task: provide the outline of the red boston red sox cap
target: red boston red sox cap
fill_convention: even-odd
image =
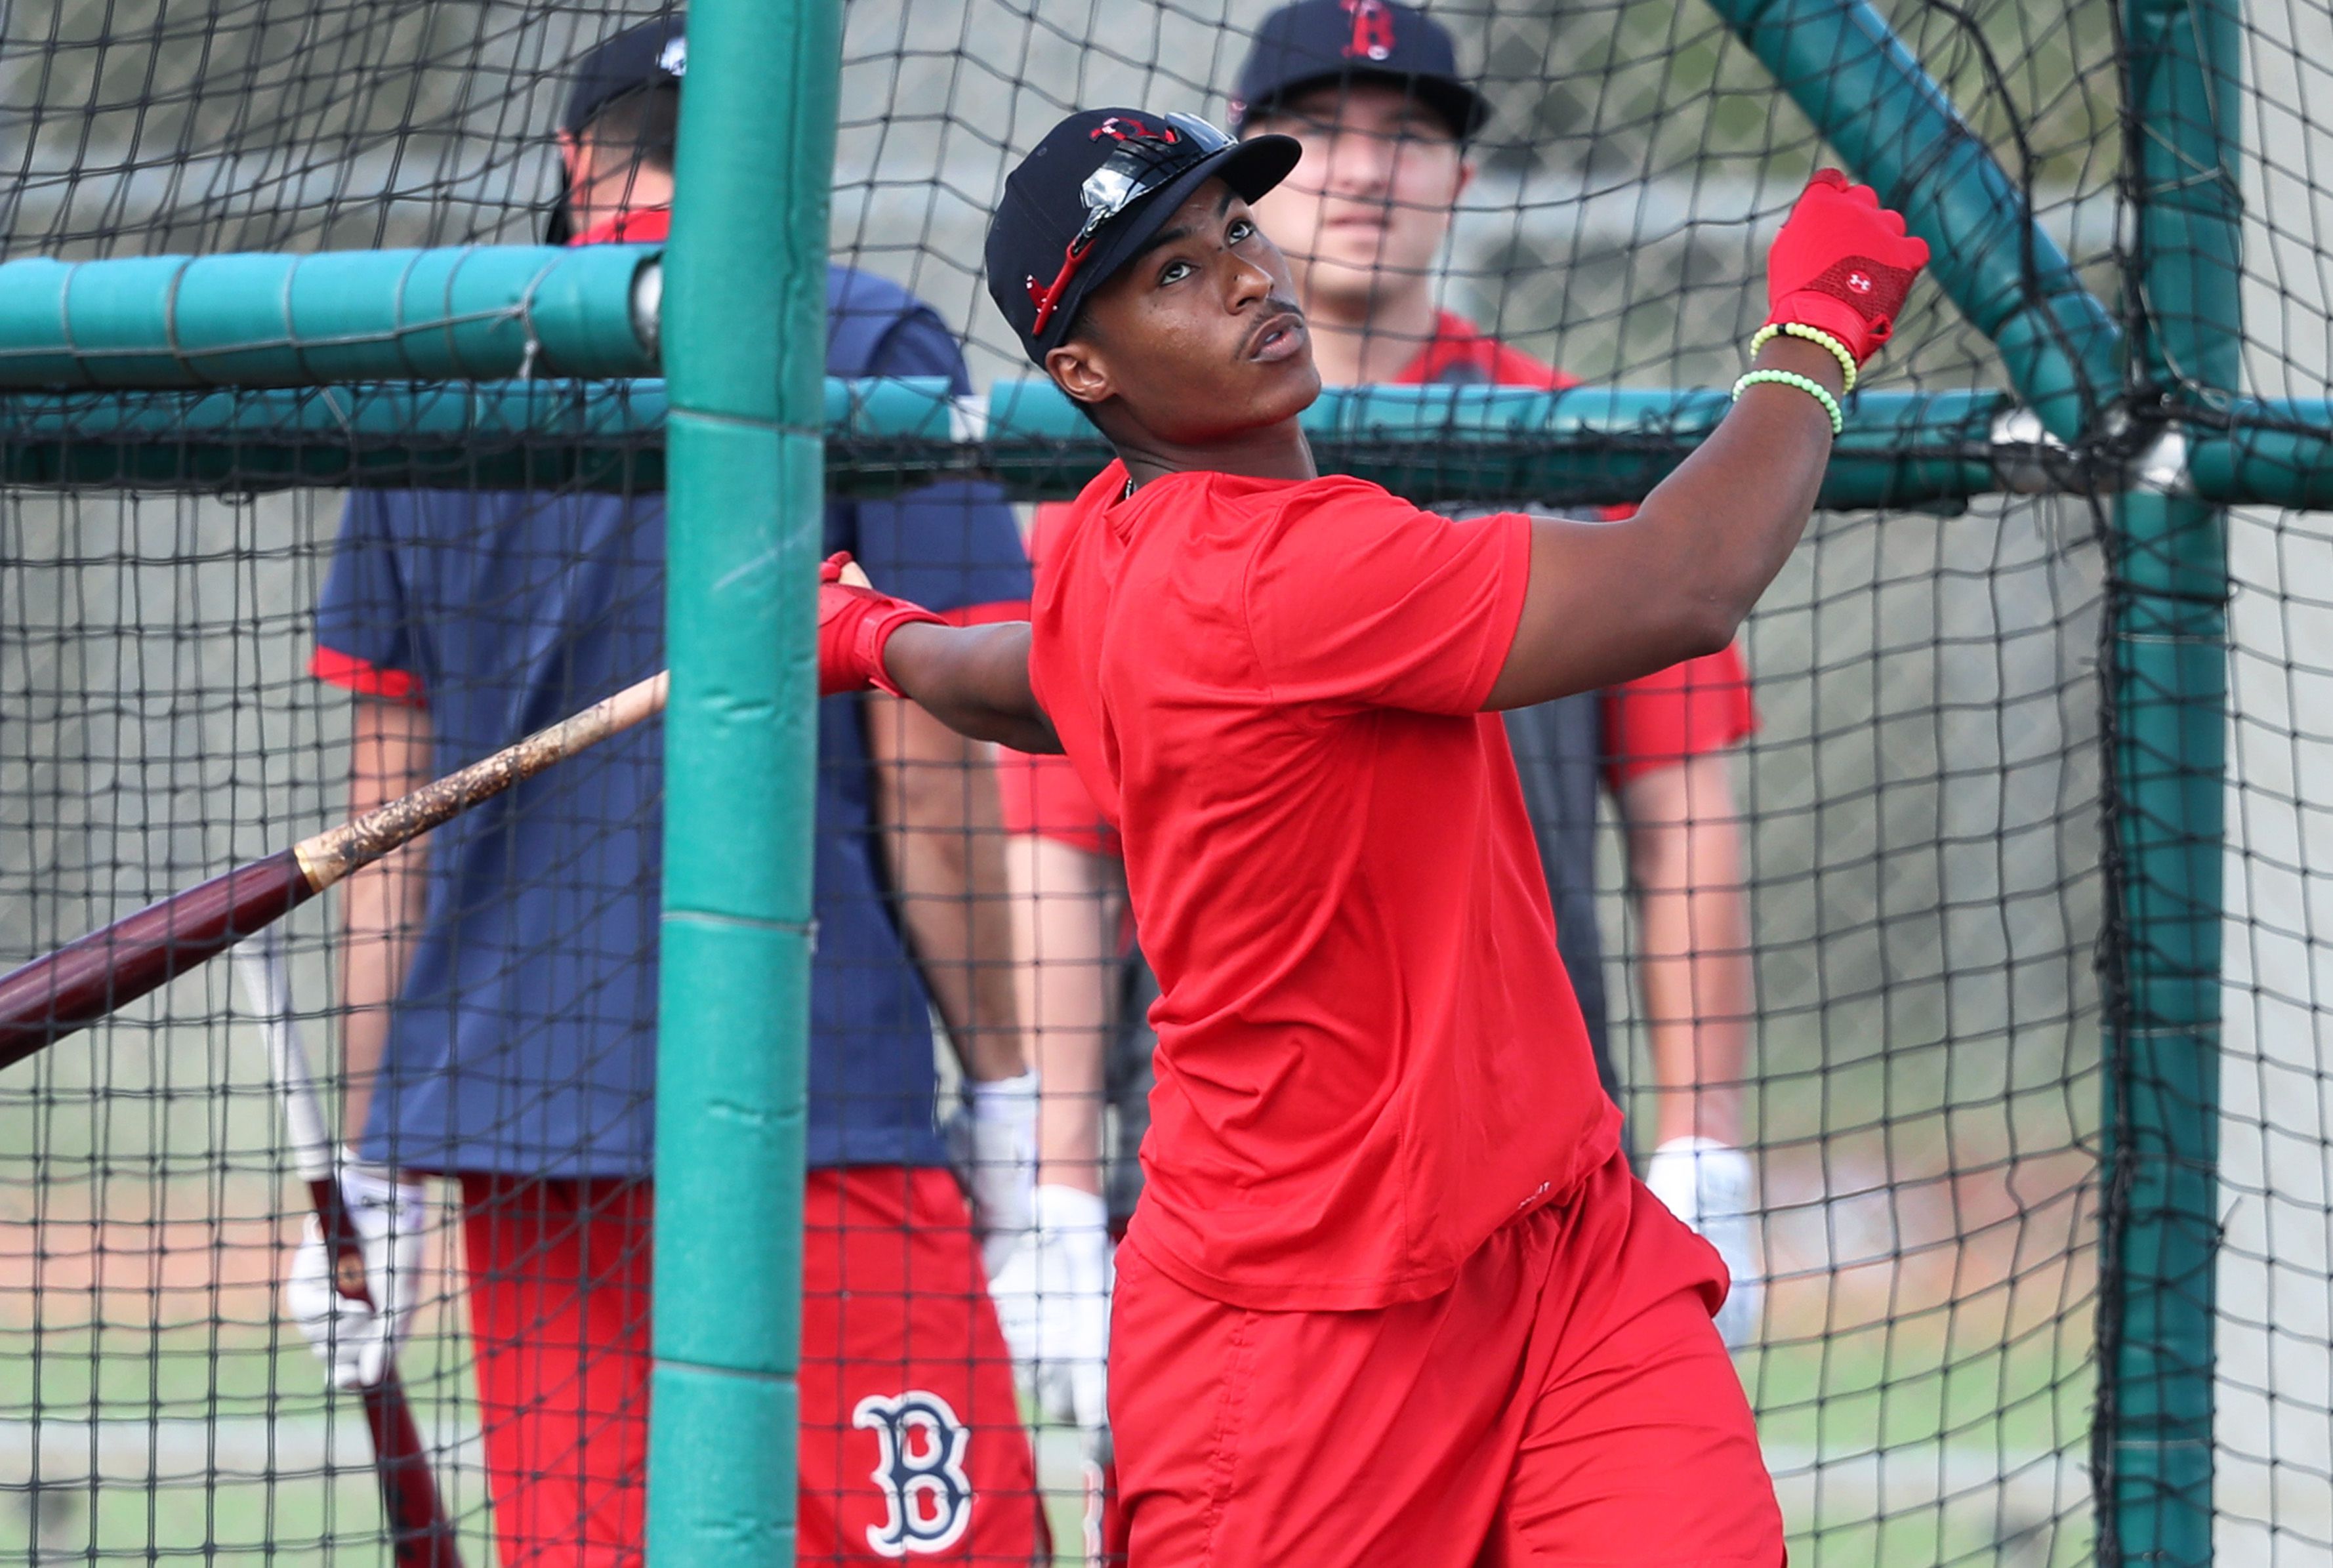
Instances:
[[[1491,116],[1491,104],[1458,73],[1455,43],[1447,30],[1420,10],[1388,0],[1298,0],[1270,14],[1261,24],[1238,79],[1231,116],[1234,129],[1241,129],[1252,115],[1312,88],[1360,81],[1378,82],[1396,86],[1435,111],[1461,141],[1477,135]]]
[[[1301,158],[1301,147],[1292,138],[1266,135],[1238,143],[1219,129],[1193,116],[1113,107],[1079,111],[1056,125],[1010,175],[988,233],[984,256],[991,294],[1035,363],[1065,340],[1083,302],[1150,239],[1200,185],[1218,177],[1243,199],[1253,201],[1282,181]]]

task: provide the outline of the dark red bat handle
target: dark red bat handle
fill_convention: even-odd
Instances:
[[[446,1517],[436,1488],[434,1471],[392,1361],[379,1383],[363,1389],[361,1398],[375,1449],[376,1467],[390,1530],[396,1568],[463,1568],[455,1534]],[[343,1296],[372,1307],[360,1239],[349,1219],[337,1179],[324,1178],[309,1182],[311,1195],[331,1261],[334,1288]]]
[[[392,1549],[397,1568],[463,1568],[455,1534],[443,1514],[430,1462],[404,1395],[399,1377],[392,1367],[379,1384],[362,1390],[362,1401],[375,1446],[376,1467],[390,1526]]]
[[[0,1071],[155,989],[264,927],[313,895],[294,852],[287,849],[171,896],[0,977]]]

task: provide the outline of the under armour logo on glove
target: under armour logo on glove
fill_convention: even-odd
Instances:
[[[1864,258],[1840,262],[1805,286],[1840,299],[1857,308],[1873,326],[1877,335],[1874,341],[1884,341],[1892,332],[1892,312],[1906,297],[1918,268],[1897,267]]]
[[[911,1390],[894,1396],[869,1396],[859,1400],[853,1411],[853,1426],[876,1432],[880,1452],[872,1477],[884,1495],[888,1516],[882,1524],[867,1527],[869,1547],[888,1558],[942,1553],[956,1544],[970,1527],[974,1492],[965,1464],[972,1435],[945,1399],[928,1390]]]
[[[1861,363],[1892,336],[1896,319],[1929,254],[1925,242],[1907,235],[1902,216],[1881,207],[1874,190],[1852,184],[1837,169],[1822,169],[1812,178],[1771,249],[1768,271],[1771,323],[1793,323],[1816,328],[1839,340]]]

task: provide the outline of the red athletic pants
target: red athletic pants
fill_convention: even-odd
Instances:
[[[1452,1289],[1428,1299],[1367,1312],[1256,1312],[1230,1307],[1176,1284],[1141,1255],[1138,1240],[1119,1251],[1109,1380],[1118,1489],[1107,1544],[1128,1568],[1515,1568],[1557,1564],[1650,1568],[1775,1568],[1785,1560],[1780,1514],[1742,1386],[1710,1319],[1726,1289],[1723,1265],[1615,1159],[1570,1203],[1540,1209],[1503,1228],[1468,1261]]]
[[[1024,1567],[1050,1549],[1006,1353],[958,1189],[946,1171],[885,1167],[811,1172],[805,1225],[799,1559],[803,1564],[919,1562]],[[642,1558],[649,1358],[650,1191],[647,1182],[546,1180],[466,1174],[464,1226],[481,1416],[503,1568],[637,1568]]]

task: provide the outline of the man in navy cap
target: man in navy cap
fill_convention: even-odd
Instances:
[[[990,293],[1032,361],[1088,413],[1118,456],[1079,496],[1023,624],[966,628],[830,572],[821,592],[821,688],[903,693],[964,734],[1068,757],[1124,845],[1129,900],[1162,988],[1146,1189],[1118,1254],[1109,1396],[1122,1504],[1109,1533],[1134,1568],[1187,1563],[1478,1568],[1487,1563],[1781,1564],[1782,1525],[1740,1381],[1711,1321],[1726,1291],[1723,1264],[1631,1175],[1558,949],[1547,887],[1500,713],[1637,677],[1724,647],[1804,530],[1860,366],[1887,339],[1927,251],[1871,193],[1828,168],[1812,178],[1769,254],[1768,313],[1727,418],[1627,518],[1435,515],[1362,480],[1320,475],[1299,419],[1322,386],[1291,270],[1253,210],[1296,166],[1301,145],[1275,134],[1237,142],[1188,116],[1103,108],[1064,119],[1008,178],[984,253]]]
[[[410,1307],[422,1204],[410,1173],[442,1173],[459,1184],[478,1402],[502,1562],[512,1568],[638,1563],[644,1496],[661,786],[660,734],[651,726],[614,739],[437,832],[345,886],[346,1130],[356,1146],[342,1179],[369,1240],[375,1314],[334,1293],[312,1233],[288,1290],[295,1314],[343,1388],[376,1380]],[[973,1191],[989,1229],[1017,1230],[1033,1103],[1010,983],[992,771],[971,745],[896,697],[873,694],[821,705],[802,1370],[801,1548],[804,1562],[1029,1562],[1046,1544],[1032,1464],[974,1234],[936,1122],[933,1010],[944,1020],[970,1091],[960,1121],[991,1157]],[[350,498],[320,609],[313,674],[353,694],[352,811],[390,798],[650,673],[664,663],[665,509],[662,495],[439,491],[362,493]],[[678,16],[619,34],[583,61],[559,133],[564,185],[553,230],[577,244],[665,238],[686,43]],[[1029,581],[1013,518],[994,486],[949,482],[894,500],[830,505],[826,538],[963,620],[1022,613]],[[890,284],[839,266],[830,270],[828,369],[842,376],[939,376],[969,390],[957,343],[930,310]]]

